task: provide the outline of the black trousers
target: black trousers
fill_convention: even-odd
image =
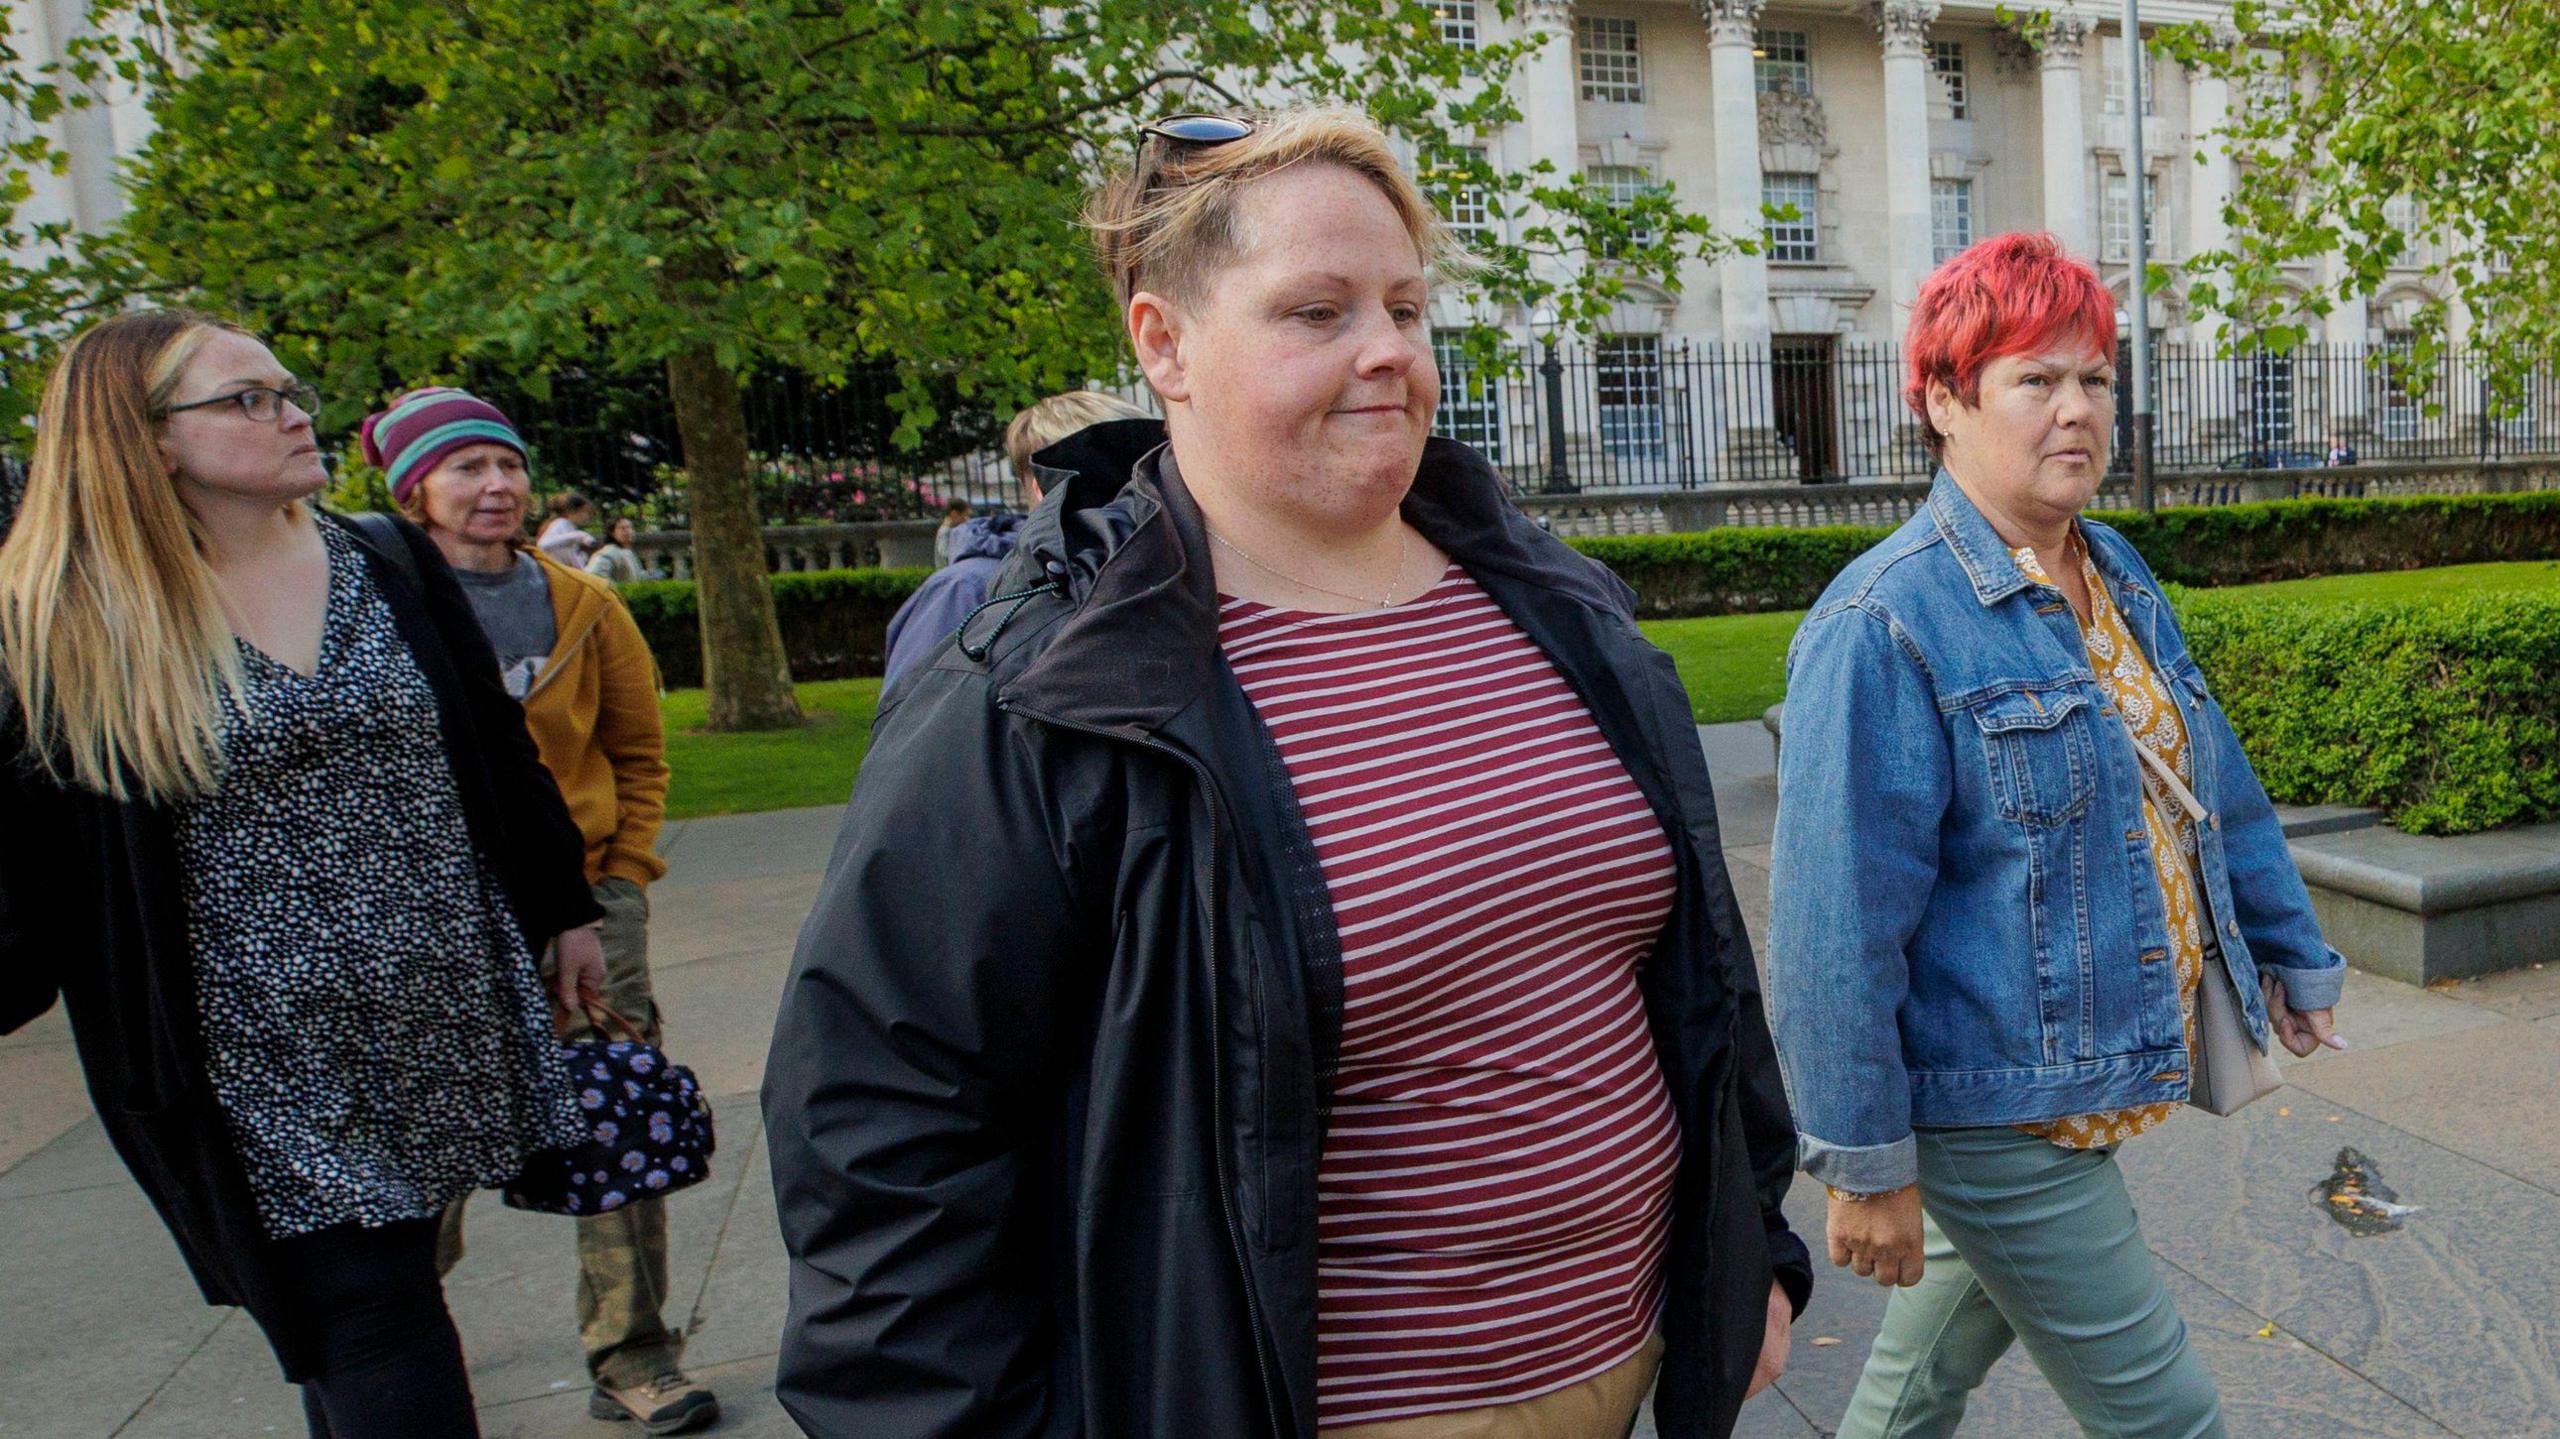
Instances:
[[[348,1224],[277,1242],[282,1270],[294,1287],[290,1301],[313,1321],[321,1346],[315,1370],[303,1384],[304,1406],[312,1439],[478,1439],[479,1434],[461,1342],[445,1303],[436,1264],[436,1221],[422,1218],[376,1228]]]

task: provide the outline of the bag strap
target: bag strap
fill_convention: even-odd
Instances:
[[[375,554],[393,566],[420,595],[427,591],[416,555],[392,518],[378,511],[360,511],[341,516]]]
[[[2193,823],[2201,825],[2207,821],[2209,813],[2171,765],[2152,750],[2133,729],[2122,708],[2117,706],[2117,716],[2145,767],[2166,786]]]
[[[633,1021],[596,998],[584,998],[581,1004],[590,1023],[597,1032],[610,1038],[636,1043],[647,1043],[646,1038]]]

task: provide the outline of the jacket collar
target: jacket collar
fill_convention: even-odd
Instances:
[[[2014,560],[2011,547],[1997,534],[1979,508],[1944,469],[1940,469],[1926,504],[1935,527],[1963,568],[1979,602],[1987,608],[2010,595],[2036,586]],[[2154,597],[2141,575],[2124,564],[2112,547],[2093,538],[2083,524],[2083,538],[2089,554],[2121,606],[2128,597],[2147,612]]]
[[[1039,650],[1000,691],[1002,702],[1092,727],[1143,735],[1160,730],[1205,692],[1220,668],[1219,603],[1204,521],[1158,423],[1132,420],[1096,426],[1034,457],[1048,496],[1029,522],[1000,590],[1054,581],[1065,585],[1068,609]],[[1595,608],[1614,608],[1614,580],[1595,565],[1560,563],[1554,546],[1507,502],[1492,466],[1462,444],[1436,437],[1429,441],[1401,512],[1425,537],[1474,573],[1516,579]]]
[[[1964,570],[1980,604],[1986,608],[2035,584],[2020,569],[2007,545],[1968,495],[1944,468],[1939,469],[1926,504],[1937,531]]]

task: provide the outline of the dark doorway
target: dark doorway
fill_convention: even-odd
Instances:
[[[1799,479],[1811,482],[1839,477],[1835,376],[1836,336],[1818,336],[1780,336],[1773,339],[1771,386],[1776,434],[1794,451]]]

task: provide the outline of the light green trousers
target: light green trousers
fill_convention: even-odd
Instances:
[[[2014,1339],[2020,1340],[2083,1431],[2107,1439],[2227,1439],[2213,1382],[2188,1343],[2186,1327],[2162,1284],[2113,1154],[2065,1149],[2013,1128],[1920,1131],[1916,1139],[1924,1216],[1925,1274],[1918,1285],[1894,1291],[1838,1439],[1917,1439],[1955,1434],[1970,1395]]]

